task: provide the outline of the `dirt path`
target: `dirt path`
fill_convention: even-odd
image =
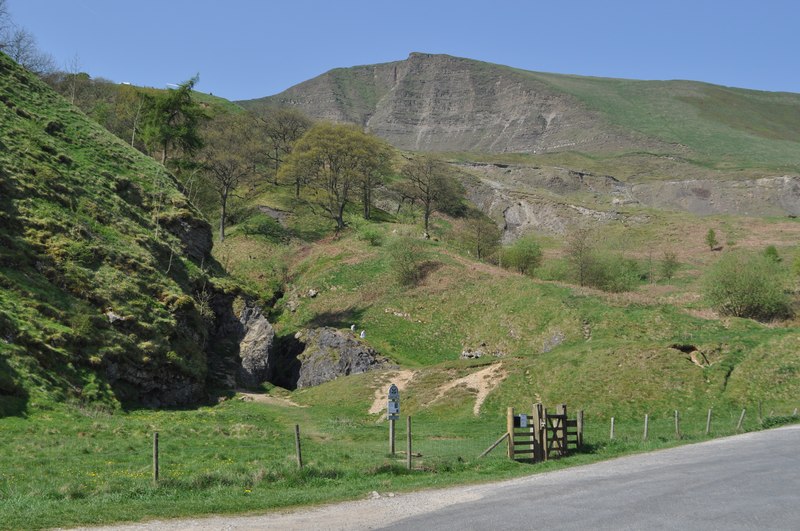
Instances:
[[[246,401],[250,401],[272,405],[287,407],[309,407],[307,406],[302,406],[286,398],[276,397],[264,394],[247,392],[248,391],[237,391],[238,399]]]
[[[385,410],[387,406],[387,395],[388,389],[385,384],[393,383],[397,386],[399,391],[405,390],[408,384],[413,378],[416,373],[411,370],[403,370],[399,371],[394,371],[386,374],[381,383],[375,392],[374,401],[368,412],[370,414],[378,414]]]
[[[437,395],[433,402],[444,397],[446,393],[455,388],[463,385],[468,389],[477,391],[475,403],[473,407],[473,412],[475,416],[479,415],[481,406],[490,392],[500,384],[508,375],[500,362],[498,362],[476,372],[462,378],[447,383],[439,387]]]

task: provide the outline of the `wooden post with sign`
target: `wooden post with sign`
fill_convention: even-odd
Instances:
[[[394,384],[392,384],[389,389],[388,393],[387,416],[389,424],[390,455],[395,456],[395,421],[399,418],[400,410],[399,388]]]

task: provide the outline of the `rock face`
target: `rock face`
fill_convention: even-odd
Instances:
[[[758,216],[769,216],[800,215],[800,176],[781,176],[747,180],[725,181],[702,179],[682,181],[669,181],[637,184],[630,186],[631,194],[638,202],[652,207],[686,211],[700,215],[727,214]]]
[[[178,217],[173,217],[165,221],[166,228],[180,240],[182,245],[182,251],[197,263],[200,263],[209,256],[212,248],[212,238],[210,225],[204,220],[196,216],[185,215]]]
[[[541,167],[522,165],[469,163],[453,165],[459,172],[469,199],[503,228],[503,241],[509,242],[528,232],[563,234],[570,225],[584,221],[599,223],[622,220],[633,224],[647,222],[649,218],[646,213],[633,213],[625,206],[636,206],[687,212],[698,215],[724,214],[758,216],[800,216],[800,176],[784,176],[742,180],[697,179],[640,183],[626,183],[612,177],[554,167]],[[580,203],[591,197],[591,208]]]
[[[239,357],[241,361],[237,374],[237,381],[241,386],[252,387],[267,381],[271,375],[271,357],[274,337],[274,329],[258,307],[246,307],[242,310],[239,320],[242,326],[243,336],[239,343]]]
[[[123,363],[109,362],[106,367],[106,377],[117,387],[122,387],[124,394],[145,406],[155,408],[166,406],[185,405],[196,403],[205,396],[205,387],[204,383],[194,378],[174,372],[161,371],[155,373],[147,368]]]
[[[598,115],[587,110],[573,97],[553,87],[533,74],[507,67],[439,54],[412,53],[403,61],[333,70],[293,87],[278,95],[240,103],[246,107],[256,107],[263,104],[297,108],[316,119],[357,123],[401,149],[429,151],[540,152],[561,148],[591,150],[625,145],[629,141],[624,133],[608,126]]]
[[[250,305],[242,300],[226,294],[218,294],[214,297],[212,305],[216,318],[217,326],[212,336],[209,351],[209,379],[214,385],[226,388],[243,387],[254,387],[271,379],[274,372],[274,330],[258,306]]]
[[[298,332],[295,337],[305,345],[305,349],[297,358],[300,364],[298,379],[296,384],[297,388],[313,386],[335,379],[340,376],[362,373],[371,370],[389,367],[389,360],[379,354],[371,347],[356,337],[349,331],[342,331],[324,326],[323,328],[309,329]]]

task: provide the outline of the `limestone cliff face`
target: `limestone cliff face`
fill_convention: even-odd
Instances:
[[[315,119],[357,123],[402,149],[428,151],[541,152],[558,149],[598,150],[626,144],[625,135],[585,108],[577,100],[524,72],[507,67],[443,55],[412,53],[405,61],[334,70],[295,86],[276,96],[241,103],[246,107],[273,105],[298,108]]]

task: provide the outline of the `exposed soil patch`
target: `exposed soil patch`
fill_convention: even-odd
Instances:
[[[465,377],[454,380],[443,385],[438,388],[437,395],[432,402],[441,399],[451,390],[459,386],[465,386],[468,390],[472,390],[476,391],[476,399],[473,408],[473,414],[477,416],[480,412],[480,408],[490,392],[496,388],[508,375],[507,371],[503,368],[502,363],[496,363],[487,367]]]
[[[253,402],[286,407],[309,407],[307,406],[302,406],[294,402],[287,398],[276,397],[265,394],[248,392],[246,391],[237,391],[237,399],[245,401],[253,401]]]
[[[417,372],[410,370],[397,371],[387,372],[381,380],[379,387],[375,390],[374,401],[368,412],[370,414],[378,414],[385,410],[387,406],[387,389],[386,384],[392,383],[396,385],[399,391],[404,391]]]

